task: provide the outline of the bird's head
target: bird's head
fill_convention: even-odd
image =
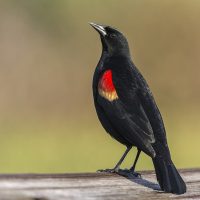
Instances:
[[[127,40],[123,34],[118,30],[110,26],[102,25],[94,23],[90,23],[90,24],[100,35],[101,40],[102,44],[103,51],[108,53],[110,55],[120,55],[129,56],[129,48]]]

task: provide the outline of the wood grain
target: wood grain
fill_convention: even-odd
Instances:
[[[0,199],[3,200],[94,200],[124,200],[122,199],[131,200],[149,200],[153,199],[160,200],[174,199],[181,200],[200,199],[200,169],[189,169],[187,170],[180,170],[183,177],[186,182],[188,190],[186,194],[182,195],[175,195],[163,193],[159,189],[154,172],[148,171],[141,172],[143,178],[126,178],[115,174],[99,173],[88,173],[66,174],[0,174]]]

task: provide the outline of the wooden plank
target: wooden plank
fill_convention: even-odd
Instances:
[[[191,169],[189,170],[182,170],[180,171],[187,185],[188,190],[186,194],[180,195],[167,194],[160,191],[156,179],[154,172],[150,171],[142,172],[142,178],[125,178],[116,174],[100,173],[57,174],[0,174],[0,199],[5,200],[115,200],[133,200],[131,199],[149,200],[153,199],[160,200],[174,199],[181,200],[200,199],[200,169]]]

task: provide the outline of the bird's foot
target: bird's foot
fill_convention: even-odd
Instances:
[[[119,169],[117,173],[118,174],[125,177],[132,178],[141,178],[141,174],[136,172],[132,170],[126,169]]]
[[[103,169],[97,170],[97,172],[101,172],[110,173],[118,173],[119,169],[114,168],[112,169]]]
[[[132,178],[141,178],[141,174],[136,172],[132,170],[126,169],[121,169],[116,168],[112,169],[101,169],[96,171],[98,172],[113,173],[115,173],[125,177]]]

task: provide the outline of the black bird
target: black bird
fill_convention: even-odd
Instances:
[[[100,35],[102,46],[102,54],[94,73],[93,82],[93,92],[94,102],[97,114],[100,121],[105,130],[115,139],[126,146],[127,149],[122,157],[115,167],[114,169],[104,171],[118,172],[120,166],[127,154],[134,145],[138,150],[133,166],[130,168],[130,172],[134,173],[135,167],[141,151],[142,151],[152,158],[159,184],[163,191],[178,194],[182,194],[186,192],[186,185],[178,172],[171,159],[170,152],[167,144],[166,133],[162,118],[159,110],[147,83],[139,71],[133,63],[131,59],[128,43],[124,35],[118,30],[110,26],[101,25],[93,23],[89,23]]]

